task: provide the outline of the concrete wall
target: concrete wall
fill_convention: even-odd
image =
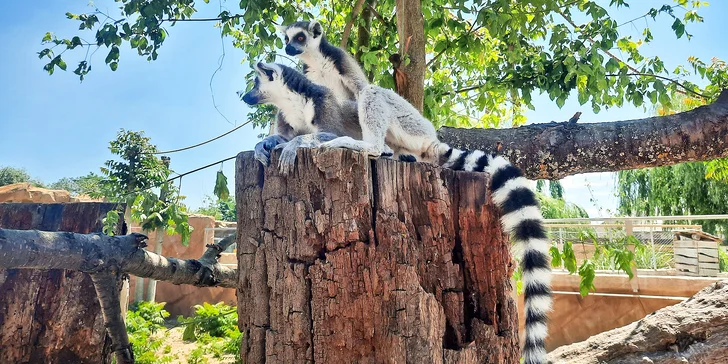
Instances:
[[[673,276],[649,276],[651,272],[639,270],[637,277],[630,281],[626,275],[608,274],[601,274],[596,277],[594,283],[598,293],[590,293],[586,298],[578,295],[580,276],[558,272],[554,272],[553,282],[554,298],[553,310],[549,318],[549,335],[546,341],[547,350],[551,351],[559,346],[582,341],[593,335],[632,323],[661,308],[678,303],[690,297],[706,286],[725,277],[713,278]],[[523,295],[519,300],[520,333],[523,337]]]
[[[191,316],[194,312],[193,306],[205,302],[213,303],[222,302],[231,305],[236,305],[236,289],[226,288],[197,287],[189,285],[176,285],[165,282],[157,282],[156,302],[167,302],[166,309],[173,317],[179,315]],[[183,259],[198,259],[206,248],[206,244],[213,244],[213,237],[211,233],[206,237],[205,228],[215,228],[214,218],[200,215],[192,215],[189,219],[190,224],[194,229],[188,246],[182,245],[180,235],[164,235],[161,255]],[[224,264],[238,265],[235,253],[224,253],[219,261]],[[149,233],[149,244],[146,249],[154,252],[156,239],[155,232]],[[130,279],[129,302],[133,303],[136,277]],[[138,231],[138,228],[132,227],[132,231]]]

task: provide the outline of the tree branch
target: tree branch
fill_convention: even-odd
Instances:
[[[346,48],[347,43],[353,26],[353,24],[362,9],[365,0],[357,0],[350,16],[345,26],[340,45],[342,48]]]
[[[385,19],[371,4],[367,3],[367,7],[372,13],[382,24],[387,25],[390,23],[390,22]]]
[[[119,280],[116,274],[109,271],[104,271],[90,275],[99,300],[106,328],[111,339],[117,364],[134,364],[134,357],[122,315],[119,288]]]
[[[447,127],[442,128],[437,132],[441,140],[459,148],[493,151],[500,147],[502,153],[530,179],[560,179],[567,176],[581,173],[613,171],[670,165],[684,162],[709,160],[728,156],[728,90],[724,90],[714,103],[685,112],[672,115],[625,121],[583,124],[559,123],[536,124],[507,129],[459,129]]]
[[[638,77],[652,77],[664,80],[675,84],[686,91],[676,90],[678,93],[686,95],[689,93],[694,95],[703,99],[708,99],[708,97],[689,88],[678,81],[664,76],[647,73],[636,72],[634,73],[626,73],[625,76]],[[463,88],[441,93],[439,96],[453,95],[479,89],[493,83],[494,82],[485,82],[471,86],[467,86]],[[502,84],[507,81],[504,78],[496,81],[496,84]],[[606,74],[607,77],[616,77],[621,76],[618,74]]]
[[[683,90],[676,89],[675,92],[685,95],[691,93],[704,99],[707,97],[693,90],[682,84],[676,80],[667,77],[650,74],[649,75],[658,78],[663,79],[675,84],[675,85],[680,86]],[[616,61],[624,64],[629,70],[634,73],[629,75],[647,75],[643,73],[638,70],[633,66],[623,61],[615,55],[608,50],[604,49],[598,49],[601,51],[607,55],[607,56]],[[555,11],[575,29],[579,29],[579,26],[569,17],[565,13],[559,9]],[[592,37],[585,34],[586,38],[593,46],[596,42]]]
[[[217,263],[217,255],[235,241],[234,235],[226,237],[219,244],[210,246],[199,260],[192,259],[184,260],[158,255],[143,249],[147,237],[141,234],[134,234],[122,236],[109,236],[98,234],[81,234],[62,232],[45,232],[34,230],[22,230],[0,229],[0,250],[7,253],[0,256],[0,267],[10,269],[63,269],[94,274],[100,272],[117,270],[140,277],[151,278],[176,284],[189,284],[199,286],[216,286],[233,288],[237,286],[237,270]]]
[[[161,19],[159,23],[166,22],[198,22],[221,21],[226,21],[238,18],[242,18],[245,14],[237,14],[233,15],[221,17],[211,18],[171,18]]]

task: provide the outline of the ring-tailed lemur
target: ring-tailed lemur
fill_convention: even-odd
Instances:
[[[502,210],[501,222],[505,231],[512,235],[517,251],[522,251],[521,264],[525,296],[525,344],[523,350],[523,357],[526,364],[546,363],[545,339],[547,335],[547,314],[551,306],[551,272],[548,251],[550,245],[547,239],[537,198],[519,169],[501,156],[490,155],[481,151],[466,151],[455,149],[438,140],[433,124],[408,102],[391,90],[368,84],[361,69],[353,58],[343,50],[327,43],[320,24],[313,22],[296,22],[280,29],[286,34],[286,52],[290,55],[296,55],[304,62],[308,78],[316,83],[329,86],[337,95],[338,100],[358,99],[358,113],[363,139],[339,138],[323,143],[322,147],[342,147],[359,150],[373,146],[380,151],[386,144],[397,153],[407,153],[417,156],[419,160],[435,163],[454,170],[485,171],[491,175],[492,199]]]
[[[343,136],[349,139],[361,137],[361,130],[358,122],[356,102],[348,101],[340,104],[328,88],[313,83],[300,73],[292,68],[278,64],[257,63],[254,67],[257,74],[253,88],[242,97],[243,101],[250,105],[271,104],[278,108],[276,119],[277,134],[269,136],[255,146],[255,158],[267,166],[269,162],[270,151],[274,149],[284,149],[278,162],[281,173],[288,174],[294,166],[297,147],[317,147],[322,143]],[[392,150],[386,146],[379,148],[363,143],[358,150],[362,151],[371,156],[392,156]]]
[[[304,61],[304,74],[315,83],[326,86],[332,91],[340,103],[356,99],[360,90],[369,84],[367,78],[354,58],[340,48],[330,44],[327,40],[320,24],[316,22],[298,22],[285,26],[277,26],[278,30],[284,34],[285,45],[285,52],[291,56],[296,56]]]

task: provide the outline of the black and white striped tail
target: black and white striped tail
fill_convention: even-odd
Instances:
[[[549,246],[538,201],[534,192],[529,188],[527,179],[523,177],[521,171],[502,156],[489,155],[481,151],[466,151],[450,148],[440,158],[441,165],[446,168],[468,171],[487,172],[491,175],[491,187],[493,200],[502,210],[501,222],[504,230],[512,236],[516,252],[522,252],[521,260],[522,276],[525,298],[525,330],[526,338],[522,353],[525,364],[537,364],[546,363],[545,339],[547,334],[547,314],[551,306],[551,272],[548,252]]]

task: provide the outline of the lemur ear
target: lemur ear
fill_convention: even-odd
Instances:
[[[317,38],[322,35],[323,31],[322,27],[319,22],[314,21],[309,24],[309,32],[312,34],[314,38]]]
[[[278,73],[277,72],[276,68],[271,65],[262,62],[258,62],[256,66],[257,70],[262,74],[266,75],[267,76],[269,81],[273,81],[274,74]]]

